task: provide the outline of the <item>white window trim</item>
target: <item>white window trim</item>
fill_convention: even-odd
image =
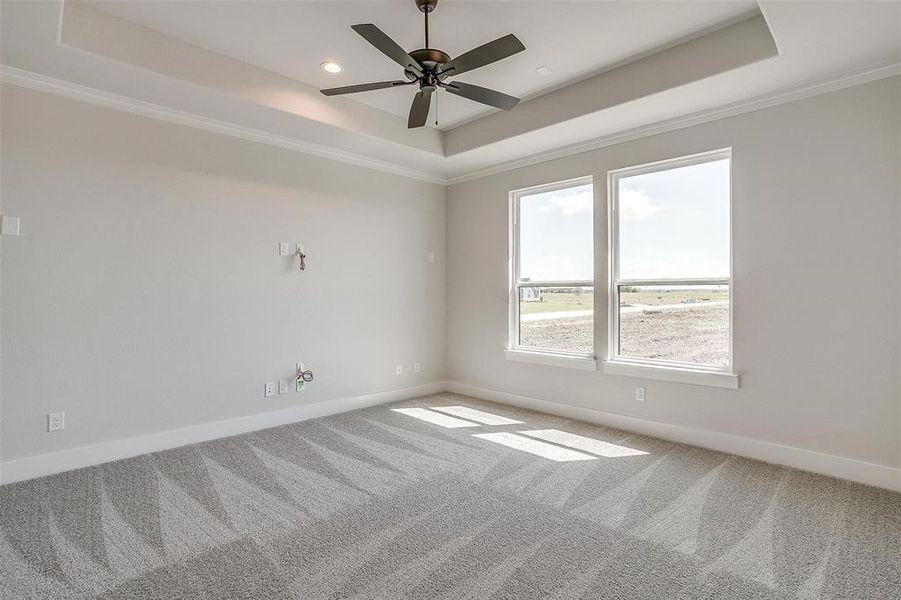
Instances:
[[[701,385],[707,385],[735,389],[739,388],[739,377],[734,368],[733,328],[734,322],[734,298],[732,254],[732,207],[731,170],[732,148],[726,148],[614,170],[608,172],[608,336],[607,359],[603,366],[604,373]],[[619,280],[619,232],[617,215],[619,182],[621,178],[694,165],[728,158],[730,165],[729,225],[729,277],[696,279]],[[619,302],[617,285],[677,285],[698,284],[727,284],[729,288],[729,364],[724,366],[702,365],[681,362],[623,357],[617,355],[619,344]]]
[[[594,185],[594,179],[591,175],[511,191],[509,195],[509,225],[508,292],[509,300],[508,345],[505,351],[505,356],[508,360],[596,371],[597,363],[594,352],[583,353],[519,346],[519,320],[520,316],[519,289],[523,287],[579,287],[590,286],[594,288],[595,299],[597,295],[596,281],[592,280],[564,281],[531,281],[524,284],[519,281],[520,265],[519,245],[520,241],[519,220],[519,201],[522,196],[554,191],[584,185]],[[593,221],[597,217],[592,210]]]
[[[580,355],[571,353],[559,352],[560,353],[547,350],[506,349],[505,354],[507,360],[578,369],[582,370],[597,371],[597,361],[593,355]]]

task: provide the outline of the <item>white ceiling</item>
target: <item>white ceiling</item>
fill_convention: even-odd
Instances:
[[[317,92],[321,87],[397,78],[397,68],[349,28],[352,23],[374,22],[406,48],[421,46],[421,17],[410,0],[359,2],[273,2],[249,0],[85,3],[79,0],[40,0],[21,2],[0,1],[0,80],[141,114],[429,180],[453,181],[637,135],[697,121],[697,115],[727,115],[901,73],[901,2],[767,0],[730,2],[491,1],[487,2],[442,1],[433,20],[432,43],[455,55],[512,31],[525,42],[526,52],[460,78],[527,98],[514,111],[483,112],[479,105],[445,94],[439,104],[442,129],[406,130],[407,90],[386,90],[358,96],[327,98]],[[758,4],[761,15],[754,18],[779,52],[752,56],[755,42],[722,25]],[[686,53],[685,36],[706,28],[716,30],[696,40],[718,38],[717,51]],[[325,58],[340,60],[348,69],[337,78],[322,73],[317,66]],[[535,68],[546,64],[554,71],[548,78],[535,74]],[[717,58],[732,54],[739,59],[731,66],[717,63]],[[638,56],[668,46],[672,48],[640,61]],[[635,82],[664,82],[657,90]],[[656,71],[646,63],[664,56]]]
[[[499,2],[442,0],[430,18],[430,45],[455,55],[512,32],[525,44],[527,50],[502,62],[461,76],[461,81],[489,87],[526,99],[588,76],[614,64],[753,11],[758,6],[754,0],[667,2],[612,1],[608,2]],[[91,3],[108,13],[193,44],[320,88],[403,78],[401,69],[350,29],[351,24],[374,23],[409,51],[423,46],[423,20],[412,0],[368,1],[296,1],[218,2],[187,0],[176,2],[115,0]],[[495,110],[449,94],[439,94],[439,127],[445,129]],[[413,95],[412,88],[396,88],[354,95],[353,99],[406,118]],[[323,60],[336,60],[346,68],[342,74],[328,75],[318,68]],[[535,70],[545,65],[553,72],[543,77]]]

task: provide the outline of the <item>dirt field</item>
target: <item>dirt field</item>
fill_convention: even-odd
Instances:
[[[695,308],[664,309],[654,312],[643,311],[621,315],[620,345],[622,355],[639,358],[649,358],[715,365],[728,365],[728,330],[729,324],[728,305],[706,306],[702,304]],[[588,352],[592,351],[593,329],[593,317],[577,317],[521,322],[520,340],[521,346],[556,349],[575,352]]]
[[[621,315],[620,342],[620,354],[628,357],[647,358],[723,366],[728,364],[729,338],[729,319],[728,306],[720,305],[688,309],[665,310],[652,314],[641,312]]]
[[[593,317],[566,318],[538,321],[521,322],[520,329],[520,346],[560,350],[574,352],[591,352],[593,343]]]

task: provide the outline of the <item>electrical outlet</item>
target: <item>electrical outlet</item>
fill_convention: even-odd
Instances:
[[[421,363],[419,362],[415,362],[414,361],[413,366],[414,373],[419,373],[421,370]]]
[[[435,261],[435,253],[433,252],[428,252],[427,254],[427,258],[429,263],[434,263]]]
[[[280,394],[284,394],[288,392],[289,386],[289,380],[287,379],[283,379],[279,381],[278,389],[278,393]]]
[[[275,393],[275,382],[266,382],[264,389],[264,397],[272,397]]]
[[[54,413],[48,413],[48,432],[52,432],[66,429],[65,428],[65,412],[58,412]]]
[[[636,401],[643,402],[646,400],[646,391],[645,387],[640,386],[636,386],[635,391],[635,397]]]
[[[399,365],[396,365],[396,375],[398,376],[402,375],[403,371],[403,368],[401,364],[397,364]]]

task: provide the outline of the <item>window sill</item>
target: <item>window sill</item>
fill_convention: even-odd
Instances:
[[[591,356],[568,355],[567,354],[516,349],[505,349],[505,355],[507,360],[539,364],[584,370],[597,371],[597,361],[595,357]]]
[[[731,389],[739,389],[739,374],[728,372],[665,366],[630,363],[622,361],[604,361],[603,366],[603,371],[608,374],[619,375],[697,385],[701,385]]]

